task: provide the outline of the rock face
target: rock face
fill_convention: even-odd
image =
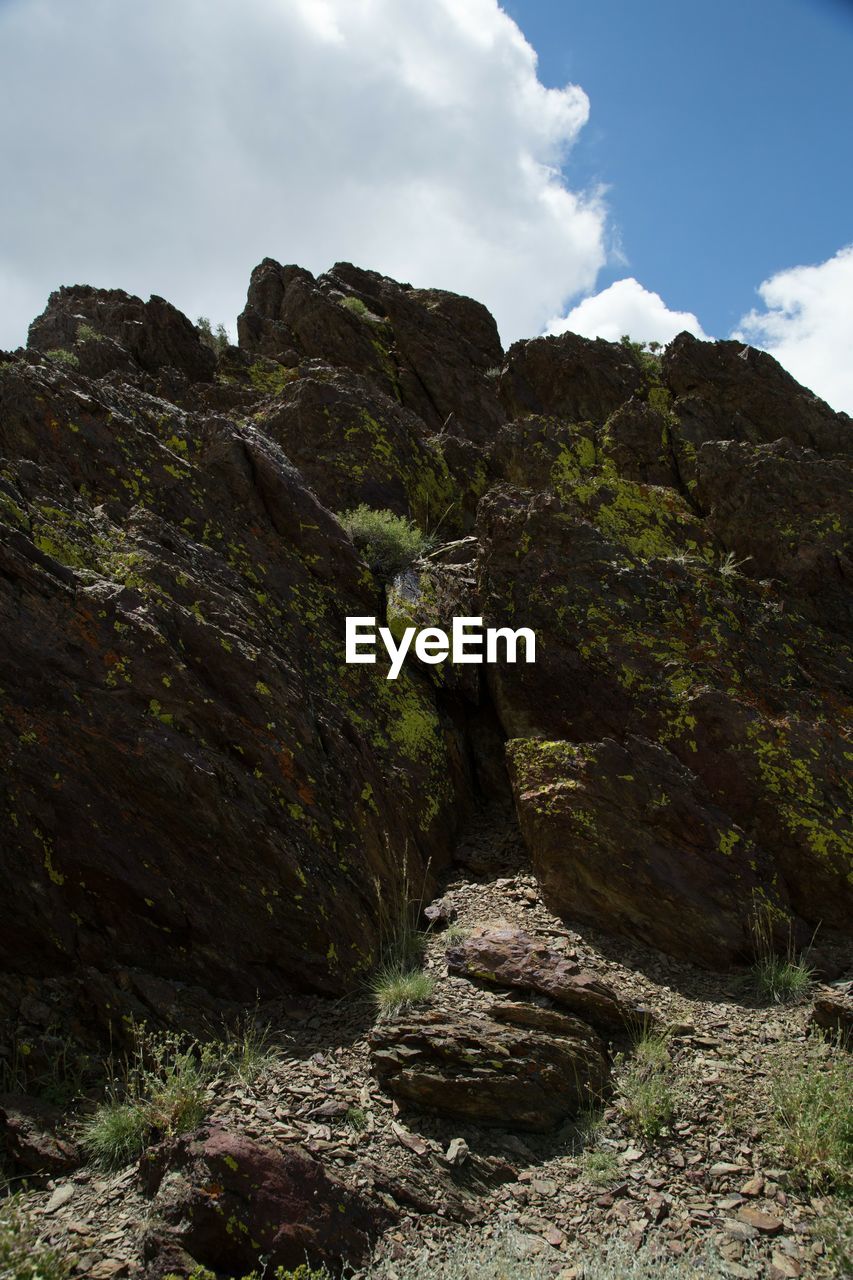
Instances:
[[[537,1028],[537,1009],[510,1025],[486,1016],[473,1016],[462,1021],[437,1013],[414,1014],[379,1025],[371,1034],[372,1063],[379,1080],[397,1099],[415,1106],[479,1125],[544,1132],[593,1103],[605,1093],[609,1078],[609,1066],[602,1042],[585,1022],[562,1015],[555,1034],[553,1022],[546,1032]]]
[[[212,380],[216,362],[214,352],[202,342],[198,331],[184,315],[164,299],[154,296],[146,303],[122,290],[100,290],[85,286],[62,287],[51,295],[46,310],[30,325],[28,346],[45,351],[64,351],[73,355],[85,373],[95,377],[114,369],[127,372],[137,368],[153,374],[164,368],[175,369],[194,382]]]
[[[339,1267],[345,1262],[356,1265],[367,1259],[375,1234],[390,1221],[382,1209],[368,1203],[326,1171],[320,1161],[298,1146],[275,1149],[214,1126],[153,1150],[141,1159],[141,1174],[145,1193],[152,1197],[153,1223],[148,1227],[146,1251],[153,1266],[150,1273],[163,1273],[155,1262],[164,1255],[168,1266],[180,1252],[193,1262],[235,1274],[246,1274],[262,1256],[268,1266],[296,1269],[308,1260],[313,1267]]]
[[[645,1011],[620,998],[612,989],[562,956],[523,932],[509,928],[479,930],[461,943],[448,949],[446,959],[450,972],[465,977],[534,992],[548,997],[603,1033],[639,1032],[648,1016]]]
[[[213,354],[195,327],[166,302],[78,286],[57,291],[31,329],[29,351],[0,356],[0,826],[0,871],[6,891],[0,970],[64,991],[90,989],[104,1009],[178,1008],[192,990],[241,1001],[293,989],[338,993],[357,986],[376,953],[381,904],[406,881],[427,902],[475,792],[509,799],[503,744],[521,826],[550,907],[713,966],[747,956],[755,899],[766,899],[807,938],[839,936],[853,911],[847,713],[850,671],[850,422],[793,382],[768,355],[680,335],[660,360],[632,346],[563,336],[501,347],[493,320],[479,303],[339,264],[321,277],[266,259],[253,273],[235,347]],[[344,618],[386,612],[391,629],[481,614],[487,626],[531,626],[537,633],[536,664],[435,668],[407,661],[397,682],[382,667],[344,663]],[[382,592],[335,516],[360,502],[404,514],[449,543]],[[0,980],[0,1015],[24,1007]]]
[[[390,683],[381,668],[343,664],[344,617],[375,612],[379,591],[338,523],[307,487],[272,436],[250,421],[182,409],[147,392],[148,378],[93,382],[32,356],[0,365],[0,500],[2,751],[2,876],[7,887],[0,965],[13,973],[46,976],[139,967],[160,977],[243,999],[290,989],[343,990],[369,965],[378,927],[377,882],[389,893],[408,865],[409,883],[422,885],[428,860],[438,870],[450,855],[456,801],[468,786],[457,731],[440,711],[431,685],[415,667]]]
[[[837,1040],[848,1048],[853,1046],[853,980],[822,988],[815,997],[811,1020],[811,1024],[831,1039]]]

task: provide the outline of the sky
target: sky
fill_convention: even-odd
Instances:
[[[252,267],[266,255],[319,272],[344,259],[403,280],[470,293],[494,311],[504,342],[568,328],[592,336],[667,341],[683,328],[714,339],[734,336],[769,350],[833,407],[853,412],[853,0],[502,0],[190,0],[74,0],[0,0],[0,174],[0,347],[16,347],[58,284],[85,283],[168,297],[194,318],[202,313],[234,330]]]

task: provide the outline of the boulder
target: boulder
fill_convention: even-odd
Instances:
[[[475,1125],[545,1132],[597,1101],[607,1089],[610,1068],[602,1042],[590,1027],[576,1020],[561,1026],[559,1034],[536,1029],[536,1010],[529,1023],[506,1024],[481,1014],[462,1018],[435,1012],[412,1014],[381,1023],[370,1035],[372,1067],[380,1082],[397,1100]]]
[[[520,823],[547,906],[559,914],[590,920],[681,957],[715,968],[747,957],[750,943],[750,920],[757,892],[772,885],[771,867],[748,838],[713,801],[699,780],[663,747],[629,735],[624,746],[612,740],[579,744],[526,739],[508,743],[508,760]]]
[[[376,1234],[389,1223],[389,1214],[326,1171],[321,1162],[300,1146],[271,1147],[213,1125],[152,1149],[141,1158],[140,1173],[144,1193],[151,1198],[151,1220],[143,1247],[152,1272],[157,1270],[157,1255],[184,1255],[199,1264],[240,1276],[254,1269],[262,1258],[266,1267],[296,1269],[309,1260],[311,1267],[357,1265],[368,1259]]]
[[[545,995],[603,1033],[637,1032],[650,1019],[647,1011],[622,998],[609,986],[543,943],[520,930],[509,928],[477,929],[470,937],[446,950],[448,970],[455,975],[508,987],[519,988]]]

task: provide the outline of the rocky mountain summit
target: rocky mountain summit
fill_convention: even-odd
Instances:
[[[806,948],[821,979],[835,981],[849,965],[853,883],[850,789],[851,425],[755,348],[680,335],[662,353],[571,335],[517,342],[504,353],[493,319],[480,303],[340,264],[321,276],[267,259],[253,272],[235,346],[216,342],[164,300],[78,286],[58,290],[31,326],[27,350],[0,354],[0,745],[0,850],[5,908],[0,940],[0,1032],[7,1083],[20,1083],[19,1046],[40,1063],[59,1036],[95,1050],[144,1022],[194,1035],[258,1002],[286,1036],[307,1017],[336,1028],[335,996],[359,1000],[381,957],[395,904],[521,877],[552,942],[563,922],[596,938],[586,966],[524,929],[506,905],[433,955],[449,998],[352,1031],[349,1083],[363,1066],[386,1105],[468,1125],[467,1151],[481,1130],[547,1134],[619,1086],[613,1071],[637,1030],[669,1026],[667,973],[708,1001],[708,981],[735,982],[753,957],[757,917],[772,951]],[[101,1275],[189,1273],[197,1262],[228,1276],[259,1265],[366,1264],[373,1242],[399,1232],[400,1214],[479,1222],[518,1172],[497,1140],[424,1180],[430,1138],[411,1137],[404,1173],[370,1161],[323,1170],[324,1125],[363,1103],[298,1126],[271,1093],[266,1133],[240,1134],[222,1099],[217,1121],[156,1151],[132,1185],[159,1223]],[[479,615],[486,627],[532,627],[538,640],[535,664],[458,667],[407,662],[399,678],[344,660],[345,617],[374,615],[393,629]],[[15,1170],[55,1175],[76,1165],[67,1132],[3,1086],[0,1113]],[[360,505],[404,517],[430,537],[429,550],[395,578],[364,561],[341,516]],[[232,1165],[254,1169],[270,1192],[261,1210]],[[806,1274],[794,1243],[772,1263],[780,1276]],[[221,1222],[249,1213],[245,1240],[222,1235]],[[562,1257],[572,1232],[553,1225],[550,1246]],[[215,1213],[198,1188],[216,1183],[223,1201]],[[764,1228],[745,1221],[740,1244],[764,1240]],[[313,1186],[315,1219],[305,1220],[304,1187]],[[660,989],[632,982],[651,965]]]

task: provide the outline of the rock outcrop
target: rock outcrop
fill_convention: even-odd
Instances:
[[[634,347],[564,335],[501,348],[493,320],[479,303],[339,264],[322,277],[266,260],[254,271],[235,346],[214,353],[196,328],[166,302],[82,287],[59,290],[31,328],[29,351],[0,356],[0,749],[0,862],[7,895],[0,968],[63,992],[97,991],[102,1008],[177,1007],[181,989],[241,1000],[295,990],[340,993],[357,985],[375,957],[382,905],[405,882],[428,896],[476,792],[508,796],[503,741],[520,824],[549,907],[715,967],[747,956],[756,901],[775,908],[781,935],[841,937],[853,907],[846,700],[850,685],[850,424],[753,349],[679,336],[660,359]],[[481,614],[487,626],[531,626],[538,636],[536,665],[435,668],[408,661],[399,680],[343,659],[344,618],[385,612],[391,629]],[[356,503],[391,509],[450,542],[385,591],[361,560],[336,516]],[[0,982],[1,1012],[22,1016],[23,1000]]]

